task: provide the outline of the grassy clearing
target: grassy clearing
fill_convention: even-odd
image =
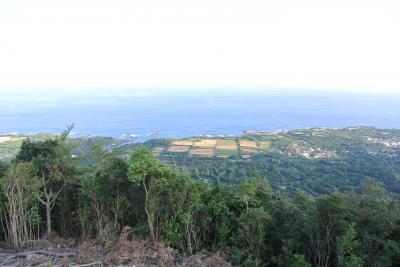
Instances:
[[[232,156],[236,156],[238,155],[238,151],[236,150],[237,151],[223,150],[216,150],[216,156],[219,157],[220,157],[224,158]]]

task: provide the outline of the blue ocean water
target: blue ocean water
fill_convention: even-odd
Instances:
[[[136,134],[146,138],[150,132],[159,132],[161,137],[183,137],[199,135],[240,135],[245,129],[262,130],[286,130],[311,127],[325,127],[336,128],[365,125],[381,128],[400,128],[400,95],[392,94],[383,95],[362,93],[331,92],[304,90],[271,90],[265,91],[251,90],[190,90],[151,92],[132,90],[116,91],[112,90],[75,92],[52,90],[38,92],[25,91],[2,93],[0,97],[0,133],[16,132],[26,134],[38,132],[61,132],[68,124],[75,123],[74,132],[79,135],[95,135],[119,137],[124,134]]]

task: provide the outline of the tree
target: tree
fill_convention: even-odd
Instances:
[[[363,263],[362,259],[356,255],[358,249],[360,244],[357,239],[357,233],[355,229],[355,224],[349,224],[347,228],[345,233],[337,238],[336,243],[337,265],[340,267],[362,267]]]
[[[104,232],[106,225],[116,234],[120,228],[120,223],[129,204],[126,194],[126,188],[130,183],[127,176],[128,166],[126,162],[120,158],[118,154],[112,153],[101,152],[100,159],[100,163],[94,168],[85,172],[80,181],[80,189],[82,196],[82,200],[87,200],[87,205],[95,215],[96,219],[96,229],[97,235],[100,239],[104,239]],[[81,206],[80,214],[81,218],[82,228],[87,230],[92,222],[86,220],[88,209]]]
[[[392,196],[382,187],[378,185],[371,180],[367,180],[363,186],[363,193],[360,198],[359,206],[354,215],[356,219],[360,244],[360,248],[365,256],[364,262],[366,266],[393,266],[395,259],[399,259],[400,252],[400,245],[397,232],[400,221],[400,207],[398,201],[394,200]]]
[[[35,178],[36,170],[34,165],[30,163],[18,163],[10,168],[4,177],[0,181],[0,186],[5,199],[2,204],[3,208],[0,212],[2,217],[6,219],[1,221],[5,224],[3,228],[5,232],[6,239],[9,244],[17,248],[21,247],[26,241],[37,238],[39,233],[38,228],[39,225],[37,200],[40,194],[40,182]]]
[[[308,220],[305,226],[306,235],[309,237],[309,247],[314,264],[319,267],[322,266],[326,267],[334,262],[335,242],[337,237],[343,235],[346,229],[347,224],[346,217],[346,210],[343,204],[342,198],[338,195],[334,194],[332,195],[324,196],[320,198],[315,202],[315,206],[308,210],[307,219]]]
[[[181,217],[185,242],[182,246],[187,251],[192,254],[200,250],[200,249],[205,242],[207,237],[207,232],[210,221],[207,212],[207,204],[205,200],[209,197],[210,189],[208,185],[203,182],[193,182],[190,186],[186,201],[185,210],[182,214]]]
[[[128,176],[131,181],[135,184],[140,185],[144,191],[145,195],[145,201],[144,206],[147,217],[147,221],[151,237],[154,240],[158,240],[159,236],[155,229],[156,219],[153,214],[151,208],[151,199],[150,186],[153,180],[157,180],[164,179],[170,175],[170,170],[163,165],[153,156],[151,151],[144,147],[140,147],[135,150],[131,156],[129,166]]]
[[[8,168],[7,164],[1,161],[0,162],[0,178],[4,176],[5,175]]]
[[[37,175],[41,181],[42,188],[42,194],[38,197],[38,201],[45,206],[46,212],[46,218],[47,232],[48,236],[52,232],[51,217],[51,213],[56,203],[57,198],[65,187],[70,174],[74,168],[73,160],[70,149],[66,144],[66,140],[73,126],[71,126],[59,136],[54,139],[49,139],[45,141],[32,142],[28,139],[23,142],[20,150],[16,157],[17,162],[30,162],[34,164],[38,170]]]
[[[264,244],[267,232],[267,227],[271,220],[271,215],[262,207],[257,208],[250,208],[244,213],[240,216],[239,221],[239,236],[244,242],[247,246],[251,254],[252,258],[257,261],[261,261],[261,254]]]

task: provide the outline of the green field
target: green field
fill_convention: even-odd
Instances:
[[[238,151],[222,150],[216,150],[216,156],[219,157],[223,157],[238,156]]]

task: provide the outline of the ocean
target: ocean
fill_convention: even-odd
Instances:
[[[69,91],[65,90],[19,91],[2,92],[0,96],[0,133],[34,134],[40,132],[61,132],[70,124],[75,123],[73,131],[75,135],[89,135],[110,136],[119,138],[126,134],[133,135],[140,135],[142,140],[154,137],[170,137],[177,138],[201,135],[241,135],[244,130],[262,130],[267,131],[286,130],[315,127],[341,128],[351,126],[374,126],[380,128],[400,128],[400,95],[392,94],[329,92],[313,90],[212,90],[169,90],[159,91],[133,90]]]

